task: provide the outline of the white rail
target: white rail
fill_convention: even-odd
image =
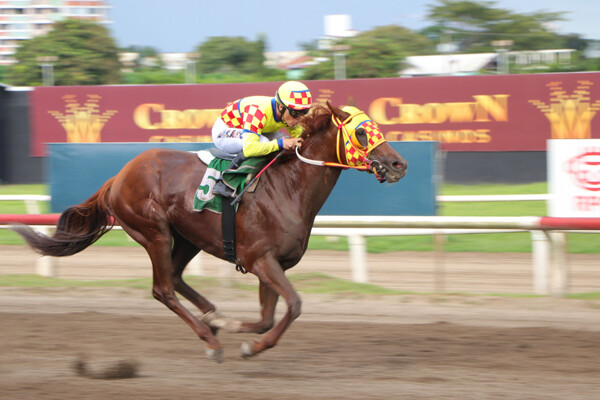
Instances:
[[[435,235],[435,250],[439,255],[436,259],[443,260],[443,241],[439,239],[445,235],[460,234],[530,231],[532,240],[533,289],[536,294],[545,294],[564,295],[567,291],[568,268],[566,264],[564,232],[553,232],[540,228],[537,217],[443,217],[343,216],[318,216],[312,231],[312,235],[331,236],[347,236],[351,255],[352,273],[353,281],[367,283],[369,279],[365,236]],[[480,195],[438,196],[437,201],[442,202],[513,201],[547,201],[550,195],[539,194],[535,195]],[[50,201],[51,197],[44,195],[0,195],[0,201],[25,201],[28,214],[40,214],[39,202]],[[41,275],[54,276],[54,267],[48,257],[41,257],[38,270]],[[198,273],[202,272],[201,262],[198,258],[192,268]],[[445,282],[443,277],[436,277],[436,282]],[[443,268],[436,268],[437,273],[443,273]],[[444,291],[443,286],[439,286],[437,291]]]
[[[42,202],[47,202],[51,200],[51,196],[47,195],[0,195],[0,201],[22,201],[25,203],[27,214],[39,214],[41,209],[39,205],[41,201]]]
[[[438,202],[491,202],[514,201],[546,201],[550,199],[550,194],[530,194],[528,195],[440,195],[436,198]]]

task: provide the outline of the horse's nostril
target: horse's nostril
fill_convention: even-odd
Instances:
[[[407,163],[404,161],[397,161],[393,163],[393,167],[396,169],[405,170],[407,169]]]

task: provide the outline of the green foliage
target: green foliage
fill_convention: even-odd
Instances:
[[[57,58],[53,68],[55,85],[83,85],[116,84],[120,82],[120,65],[117,46],[105,27],[97,23],[73,19],[68,19],[55,23],[53,30],[46,35],[33,38],[25,41],[14,56],[19,62],[11,67],[9,82],[13,85],[24,85],[33,86],[42,84],[42,73],[38,57],[52,56]]]
[[[5,82],[8,74],[8,68],[5,66],[0,66],[0,83],[1,83]]]
[[[151,69],[146,68],[142,69],[136,69],[135,71],[123,73],[121,83],[126,84],[138,85],[147,84],[176,84],[185,83],[185,75],[184,71],[179,71],[173,72],[162,69]]]
[[[336,42],[334,46],[347,46],[348,50],[345,52],[346,74],[347,78],[372,78],[397,77],[406,55],[423,54],[431,54],[434,50],[434,43],[424,36],[399,26],[391,25],[376,28],[372,30],[363,32],[353,37]],[[334,55],[332,51],[313,51],[313,54],[330,58],[330,60],[308,68],[304,75],[304,79],[333,79],[333,60]]]
[[[264,72],[265,69],[264,64],[265,59],[264,52],[266,47],[264,38],[260,38],[256,41],[248,41],[242,37],[212,37],[198,46],[197,51],[200,56],[197,65],[200,74],[220,73],[237,74],[251,74]]]
[[[321,62],[315,65],[311,66],[307,68],[303,71],[302,78],[308,80],[330,80],[334,79],[334,64],[332,60],[331,60]]]
[[[142,59],[148,57],[158,57],[159,53],[159,52],[156,48],[149,46],[143,46],[131,45],[127,47],[122,49],[120,51],[135,53],[139,54],[139,58]]]
[[[495,51],[491,41],[502,40],[513,40],[511,50],[535,50],[564,48],[571,44],[575,46],[570,48],[580,49],[585,46],[585,42],[576,35],[561,36],[551,31],[549,27],[553,24],[564,19],[564,12],[537,12],[525,14],[514,13],[508,10],[496,7],[496,3],[489,1],[437,0],[437,4],[429,5],[428,17],[436,24],[424,31],[431,39],[441,42],[450,42],[457,45],[459,52],[471,53]]]
[[[271,69],[267,69],[264,73],[256,74],[238,74],[216,73],[200,75],[196,77],[195,83],[200,84],[239,83],[258,82],[281,81],[286,80],[285,71]],[[122,74],[122,83],[127,84],[177,84],[186,83],[185,71],[168,71],[157,69],[139,69],[131,72],[126,72]]]

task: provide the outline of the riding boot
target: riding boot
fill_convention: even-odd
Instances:
[[[234,158],[231,162],[227,169],[222,173],[220,178],[216,180],[216,182],[213,188],[212,193],[215,195],[221,196],[225,198],[233,198],[234,193],[234,189],[228,186],[223,182],[222,178],[225,172],[238,169],[242,163],[246,158],[243,154],[243,152],[239,152]]]

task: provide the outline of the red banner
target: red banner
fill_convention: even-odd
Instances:
[[[314,101],[322,103],[328,100],[337,105],[347,105],[351,99],[377,122],[389,141],[416,141],[433,140],[441,142],[445,151],[546,151],[546,140],[552,138],[600,138],[600,120],[594,117],[600,106],[600,73],[553,74],[375,79],[332,81],[305,81],[312,92]],[[211,142],[210,130],[220,111],[230,101],[249,95],[273,95],[281,82],[244,84],[50,87],[37,87],[32,94],[32,155],[45,156],[45,142]]]

